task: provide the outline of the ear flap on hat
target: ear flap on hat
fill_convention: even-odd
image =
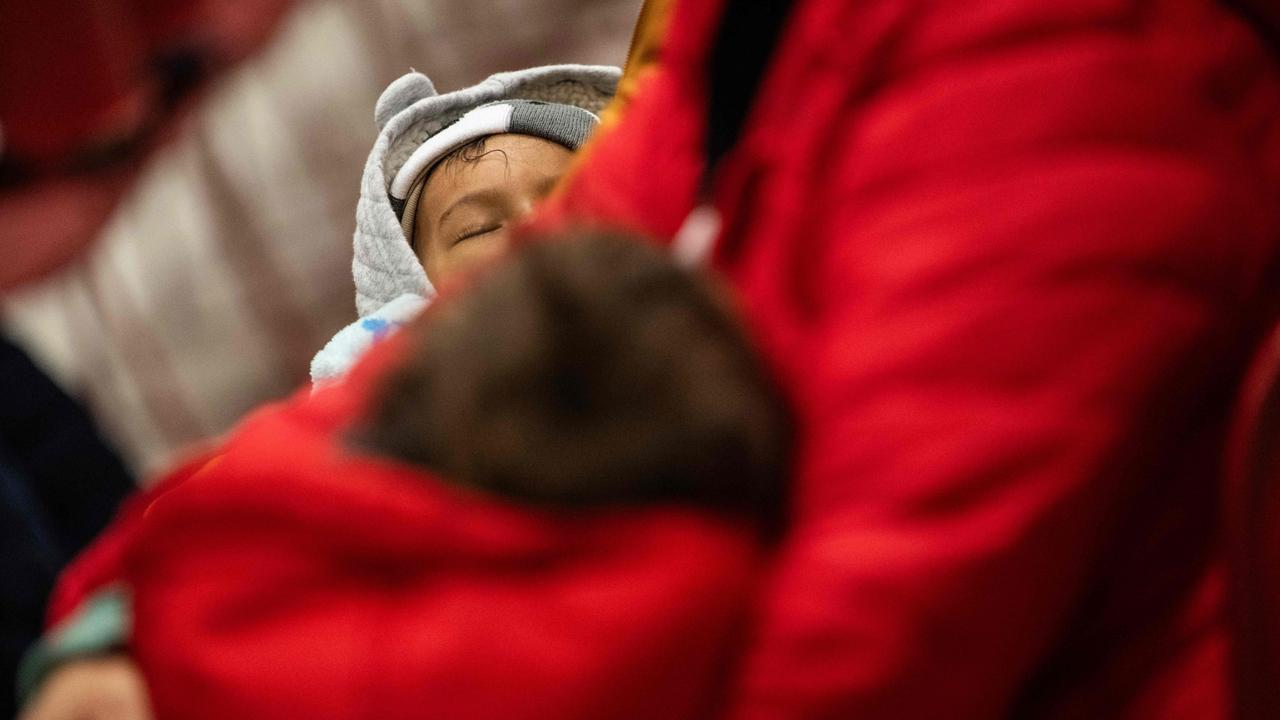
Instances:
[[[433,84],[427,76],[417,72],[410,72],[392,82],[383,92],[376,103],[374,117],[380,131],[391,118],[418,101],[437,95]]]

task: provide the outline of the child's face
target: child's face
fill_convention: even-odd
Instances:
[[[442,162],[428,178],[422,192],[415,223],[416,250],[430,280],[437,285],[450,275],[493,258],[507,248],[512,226],[532,209],[535,203],[548,193],[568,167],[573,153],[557,143],[525,135],[503,134],[488,137],[482,154],[473,161],[459,158]]]

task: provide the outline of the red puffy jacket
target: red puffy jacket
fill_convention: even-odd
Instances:
[[[1280,65],[1261,37],[1274,29],[1209,0],[1031,0],[926,2],[809,0],[796,3],[740,139],[720,167],[712,198],[725,223],[712,260],[738,287],[755,331],[796,406],[800,433],[792,532],[763,598],[733,711],[733,718],[1212,718],[1227,715],[1231,705],[1216,474],[1225,418],[1260,308],[1276,293],[1263,282],[1280,249]],[[601,138],[539,222],[616,221],[669,238],[694,204],[703,151],[705,60],[721,3],[687,0],[676,8],[661,59],[614,130]]]
[[[209,458],[196,460],[138,499],[63,580],[56,616],[106,588],[121,588],[132,601],[130,651],[144,673],[156,717],[189,720],[516,718],[524,720],[706,718],[720,711],[760,562],[755,532],[740,522],[678,507],[562,512],[532,510],[451,487],[418,470],[358,451],[347,437],[370,384],[396,346],[383,344],[345,384],[257,411]]]

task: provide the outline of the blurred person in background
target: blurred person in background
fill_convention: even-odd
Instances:
[[[0,2],[0,288],[12,302],[14,287],[41,279],[71,261],[87,244],[138,175],[146,157],[154,151],[205,82],[265,42],[290,3],[286,0],[244,0],[213,4],[198,0],[151,3],[141,0],[108,0],[88,6],[72,1]],[[24,335],[8,323],[0,352],[0,675],[13,676],[21,656],[38,637],[57,572],[101,531],[124,497],[136,488],[130,474],[87,410],[7,335]],[[12,682],[0,692],[0,717],[13,717],[18,707]],[[80,333],[76,340],[88,344],[94,333]],[[75,393],[92,398],[97,387]],[[230,15],[216,11],[236,4]],[[77,347],[78,359],[89,356]]]
[[[20,657],[39,636],[44,623],[46,605],[58,572],[99,533],[135,485],[116,455],[101,438],[85,410],[36,367],[20,348],[0,337],[0,476],[0,606],[0,675],[14,678]],[[18,712],[13,683],[7,683],[0,692],[0,717],[11,718]]]

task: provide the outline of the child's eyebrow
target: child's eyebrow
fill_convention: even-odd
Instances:
[[[492,187],[473,191],[466,194],[454,201],[440,216],[437,222],[437,231],[441,229],[449,215],[467,205],[478,205],[491,207],[501,205],[504,200],[503,190]],[[537,183],[535,190],[538,197],[546,197],[560,179],[560,175],[550,174]]]

